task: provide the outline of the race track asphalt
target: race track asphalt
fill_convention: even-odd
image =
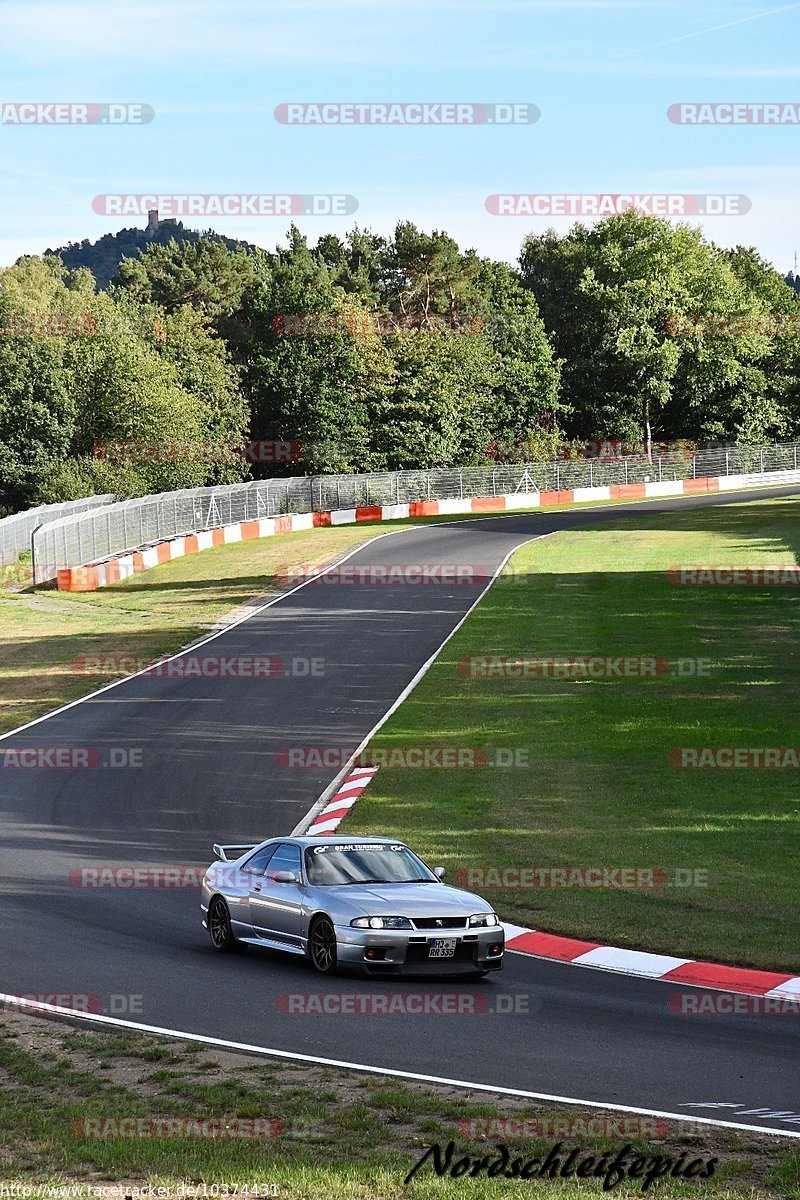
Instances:
[[[212,841],[253,841],[291,831],[335,775],[336,769],[285,767],[287,749],[324,746],[346,757],[365,737],[488,584],[481,579],[454,585],[308,585],[284,596],[191,654],[237,658],[275,654],[290,673],[272,679],[136,676],[0,741],[0,751],[81,747],[102,762],[134,753],[141,766],[0,768],[0,963],[0,992],[17,995],[92,997],[89,1006],[143,1024],[359,1064],[633,1108],[734,1121],[786,1133],[800,1131],[800,1022],[789,1017],[680,1016],[668,1006],[677,986],[508,954],[505,970],[485,983],[377,982],[346,977],[321,980],[303,962],[258,949],[239,956],[216,956],[201,928],[197,889],[98,889],[73,885],[79,868],[121,864],[156,866],[209,863]],[[513,548],[540,534],[638,516],[798,494],[799,486],[635,503],[599,509],[513,515],[411,527],[373,540],[350,557],[347,565],[470,564],[488,578]],[[461,1015],[292,1015],[288,995],[329,992],[351,995],[395,992],[480,994]],[[323,659],[323,675],[297,675],[291,663]]]

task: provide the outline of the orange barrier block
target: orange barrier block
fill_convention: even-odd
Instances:
[[[248,540],[257,539],[260,534],[259,521],[247,521],[241,523],[241,532],[242,540]]]
[[[409,503],[409,517],[419,517],[431,515],[439,515],[439,510],[438,501],[432,499],[431,501],[413,502]]]
[[[275,517],[275,533],[277,534],[291,532],[291,515],[282,515]]]
[[[505,511],[505,498],[501,496],[497,497],[473,498],[471,502],[472,511],[478,512],[495,511]]]
[[[382,516],[382,510],[380,506],[368,506],[355,509],[356,522],[377,521],[381,520]]]
[[[646,498],[646,483],[635,483],[637,484],[617,485],[611,485],[610,491],[612,499],[637,498]]]
[[[684,494],[704,493],[711,491],[718,491],[718,480],[714,479],[703,478],[685,479],[683,483]]]
[[[134,573],[139,573],[144,570],[144,566],[142,553],[136,550],[133,554],[133,567]]]
[[[330,526],[331,522],[331,513],[326,511],[327,512],[313,512],[313,527],[319,527]]]
[[[157,556],[159,565],[169,562],[171,559],[171,547],[169,542],[162,542],[157,545]]]
[[[193,534],[185,536],[185,554],[198,553],[198,543],[197,536]]]
[[[224,531],[222,527],[216,527],[212,529],[212,546],[216,547],[224,545]]]
[[[58,590],[73,592],[86,592],[96,590],[99,584],[97,566],[83,567],[60,569],[58,573]]]
[[[573,502],[573,490],[562,490],[558,491],[544,492],[540,493],[540,506],[549,506],[569,503]]]

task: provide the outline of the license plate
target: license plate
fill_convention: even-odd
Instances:
[[[453,957],[459,939],[454,938],[452,939],[432,939],[429,943],[429,958],[440,958]]]

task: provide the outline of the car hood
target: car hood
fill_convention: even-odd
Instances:
[[[385,884],[343,885],[315,889],[319,895],[328,897],[338,913],[345,908],[355,916],[455,917],[494,911],[487,902],[472,893],[443,884],[397,884]]]

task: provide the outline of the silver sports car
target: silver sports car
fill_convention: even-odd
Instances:
[[[504,930],[490,905],[475,895],[442,883],[444,868],[429,869],[407,846],[387,837],[282,837],[247,846],[214,845],[218,860],[205,873],[202,889],[203,922],[217,951],[229,952],[249,943],[307,957],[319,972],[332,975],[339,968],[353,968],[369,974],[442,974],[463,973],[482,976],[503,966]]]

